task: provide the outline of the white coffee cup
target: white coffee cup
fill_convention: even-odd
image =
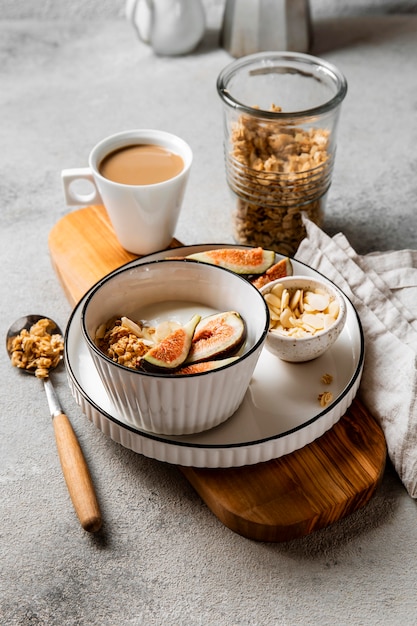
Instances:
[[[178,219],[193,158],[191,148],[184,140],[168,132],[148,129],[136,129],[122,132],[108,137],[97,144],[89,155],[89,168],[66,169],[62,171],[62,179],[67,206],[83,206],[95,204],[104,204],[120,244],[131,253],[143,255],[167,248],[172,240]],[[184,165],[180,173],[172,178],[151,184],[122,184],[105,178],[99,171],[100,164],[107,155],[124,147],[143,144],[160,146],[181,157]],[[80,181],[90,181],[91,191],[80,193],[75,182]]]

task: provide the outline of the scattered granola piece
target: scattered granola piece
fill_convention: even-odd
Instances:
[[[333,376],[331,374],[327,373],[325,373],[321,378],[321,382],[326,385],[330,385],[331,384],[333,380]]]
[[[321,406],[324,407],[331,403],[333,400],[333,396],[332,392],[328,391],[324,392],[323,392],[318,395],[318,400]]]

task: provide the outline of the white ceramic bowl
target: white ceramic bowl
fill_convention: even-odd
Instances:
[[[263,296],[272,292],[276,285],[281,284],[289,291],[290,297],[297,290],[310,291],[321,290],[330,296],[338,305],[338,314],[334,322],[324,330],[317,331],[316,333],[301,337],[296,337],[283,334],[277,330],[271,329],[269,330],[265,346],[268,351],[285,361],[294,362],[304,362],[312,360],[324,354],[334,343],[339,336],[345,324],[347,312],[345,297],[339,288],[331,282],[307,276],[290,276],[273,281],[260,289]]]
[[[234,273],[216,266],[189,260],[159,260],[119,269],[102,279],[91,291],[82,308],[81,321],[83,336],[106,391],[122,417],[130,424],[138,428],[155,433],[175,435],[195,433],[212,428],[230,417],[242,402],[266,338],[269,326],[269,310],[261,293],[246,280]],[[221,368],[197,374],[186,375],[145,372],[118,365],[97,348],[94,341],[97,328],[113,317],[125,316],[134,319],[143,319],[142,310],[158,307],[165,309],[164,317],[185,323],[196,313],[221,312],[231,310],[238,311],[246,323],[246,341],[239,353],[240,358]]]

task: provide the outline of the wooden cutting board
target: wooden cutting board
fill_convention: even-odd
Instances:
[[[278,459],[246,467],[213,469],[183,467],[179,468],[217,518],[231,530],[245,537],[260,541],[279,542],[298,538],[325,527],[366,505],[374,494],[382,478],[386,460],[386,445],[382,430],[360,401],[356,398],[348,411],[334,427],[317,440],[301,449]],[[103,206],[90,206],[70,213],[61,219],[49,233],[49,246],[52,263],[70,303],[75,306],[91,286],[106,274],[137,257],[125,251],[118,242]],[[172,247],[180,246],[179,241],[173,240]]]

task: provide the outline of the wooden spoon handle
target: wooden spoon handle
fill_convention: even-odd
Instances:
[[[58,452],[64,476],[71,499],[76,512],[82,526],[86,531],[95,532],[100,529],[102,522],[101,514],[89,470],[79,443],[68,417],[63,412],[53,418],[53,424]]]

